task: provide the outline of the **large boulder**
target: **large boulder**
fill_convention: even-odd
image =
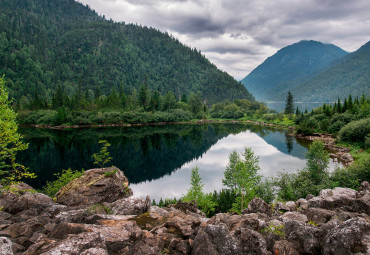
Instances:
[[[236,254],[255,254],[266,255],[268,254],[266,241],[260,233],[251,229],[247,228],[240,228],[233,232],[234,239],[235,238],[236,239],[239,245],[238,246],[238,253]]]
[[[301,254],[321,254],[321,246],[323,231],[316,227],[309,224],[306,224],[300,221],[291,220],[291,221],[286,222],[285,227],[285,234],[286,240],[294,244],[294,248]]]
[[[126,198],[132,195],[132,191],[128,186],[128,180],[122,171],[115,167],[110,167],[108,168],[101,168],[88,170],[80,177],[72,181],[60,189],[56,195],[57,202],[69,206],[75,206],[99,204],[105,202],[111,203],[119,199]]]
[[[238,248],[236,244],[236,240],[233,238],[225,224],[222,223],[218,225],[207,225],[199,230],[194,240],[193,245],[193,250],[192,254],[196,255],[197,254],[212,254],[216,255],[220,254],[225,255],[231,255],[238,254]]]
[[[369,240],[370,234],[370,225],[362,218],[357,217],[346,221],[330,230],[326,236],[323,243],[323,254],[327,255],[342,254],[349,254],[358,253],[369,254],[370,250],[370,244]]]
[[[139,215],[149,211],[151,204],[151,200],[149,196],[148,195],[145,199],[138,197],[132,197],[120,199],[112,203],[110,206],[112,208],[112,212],[117,215]]]
[[[267,215],[271,215],[271,207],[263,200],[259,198],[253,198],[249,203],[247,209],[243,210],[242,214],[251,213],[263,213]]]
[[[344,208],[348,210],[353,210],[353,206],[355,203],[357,192],[354,190],[347,188],[335,187],[337,188],[331,189],[324,189],[320,191],[319,196],[315,197],[314,197],[308,201],[309,205],[309,207],[316,207],[331,210],[335,208]]]
[[[0,207],[2,207],[4,211],[9,213],[14,214],[30,209],[33,206],[39,204],[47,204],[53,202],[51,198],[44,194],[36,192],[33,188],[28,185],[24,183],[19,183],[11,186],[9,190],[1,191],[0,194]]]
[[[102,250],[106,250],[106,246],[104,238],[101,234],[92,232],[93,233],[89,233],[85,232],[77,235],[69,235],[66,239],[58,241],[49,239],[43,239],[28,248],[24,255],[46,255],[57,254],[70,255],[91,254],[95,253],[88,253],[92,249],[98,253],[95,254],[104,254]]]
[[[12,244],[11,240],[8,238],[4,237],[0,237],[0,254],[3,255],[13,255]]]

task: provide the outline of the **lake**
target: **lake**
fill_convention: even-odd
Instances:
[[[197,166],[206,192],[222,189],[223,172],[228,162],[229,155],[234,149],[241,153],[245,146],[252,147],[253,151],[260,157],[260,174],[266,177],[276,175],[279,171],[294,172],[305,167],[305,155],[308,145],[307,141],[300,141],[289,135],[286,130],[250,124],[190,124],[183,125],[147,126],[137,127],[91,128],[58,130],[35,128],[21,128],[20,132],[24,135],[25,141],[29,143],[29,149],[19,154],[19,161],[38,175],[37,179],[27,181],[30,185],[36,188],[41,188],[47,182],[55,179],[54,174],[59,172],[63,169],[86,169],[94,168],[92,154],[98,152],[100,148],[98,141],[104,139],[111,143],[110,154],[113,158],[112,164],[124,171],[136,196],[144,196],[148,194],[153,198],[157,200],[162,197],[181,197],[190,186],[191,169]],[[329,169],[333,169],[339,164],[331,161]]]

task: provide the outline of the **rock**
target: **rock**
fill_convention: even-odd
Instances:
[[[286,204],[281,202],[277,202],[274,208],[276,211],[285,212],[290,211],[290,209]]]
[[[291,242],[284,240],[280,240],[276,242],[275,243],[273,247],[273,254],[276,255],[299,255],[299,253],[295,250],[294,246]]]
[[[318,228],[309,224],[304,223],[299,221],[292,220],[285,223],[285,236],[288,241],[294,244],[295,249],[301,254],[321,254],[321,243],[323,232]]]
[[[180,210],[185,213],[194,213],[199,215],[203,217],[205,217],[205,214],[197,208],[197,203],[194,199],[193,201],[187,202],[178,201],[177,204],[173,205],[173,207],[179,210]]]
[[[126,253],[129,255],[143,254],[150,255],[154,255],[161,254],[164,249],[164,240],[163,240],[159,237],[152,234],[148,232],[145,232],[142,239],[137,242],[134,247],[129,249],[130,250]]]
[[[58,242],[52,240],[44,239],[38,243],[31,246],[28,249],[23,255],[38,255],[36,254],[45,255],[52,255],[56,254],[65,255],[79,255],[84,253],[82,252],[86,252],[92,248],[106,250],[106,247],[104,238],[101,234],[97,233],[85,233],[87,232],[76,235],[70,235],[65,239]],[[84,254],[89,254],[88,252]]]
[[[8,238],[4,237],[0,237],[0,254],[3,255],[13,255],[12,245],[12,241]]]
[[[305,199],[308,200],[312,199],[313,198],[315,197],[311,194],[308,194]]]
[[[233,233],[234,238],[238,240],[239,244],[238,254],[259,254],[263,255],[268,254],[266,242],[262,235],[259,233],[253,230],[246,228],[240,228]]]
[[[110,254],[113,253],[113,254],[117,253],[127,246],[131,246],[132,244],[137,242],[142,235],[142,230],[138,226],[135,221],[125,220],[102,220],[97,223],[100,225],[90,225],[86,224],[84,225],[88,232],[92,232],[101,234],[104,238],[108,253]]]
[[[203,228],[200,229],[194,240],[193,245],[193,250],[192,254],[196,255],[197,254],[219,254],[228,255],[228,254],[232,255],[237,254],[238,248],[236,244],[236,240],[232,237],[226,225],[222,223],[218,225],[207,225]]]
[[[171,218],[167,221],[165,226],[170,229],[172,228],[174,230],[171,232],[177,233],[179,236],[188,237],[192,236],[195,232],[196,231],[192,228],[193,224],[192,220],[187,218],[182,218],[178,216],[174,216],[176,217]],[[200,224],[200,222],[198,222],[198,227]]]
[[[308,208],[308,201],[305,199],[301,198],[296,201],[297,206],[304,210],[307,210]]]
[[[57,239],[64,239],[70,234],[78,234],[83,232],[87,232],[87,230],[83,224],[70,223],[64,222],[60,222],[62,223],[57,224],[54,228],[49,235],[50,238]]]
[[[299,212],[286,212],[278,218],[279,220],[284,222],[285,223],[291,221],[299,221],[304,223],[308,222],[308,219],[306,215],[298,213]]]
[[[87,171],[80,177],[73,180],[58,191],[56,195],[58,204],[59,203],[70,206],[91,205],[106,202],[110,203],[120,199],[128,197],[132,195],[132,191],[128,186],[128,180],[121,170],[115,167],[111,167],[109,168],[105,168],[91,169]]]
[[[332,209],[342,207],[346,208],[346,209],[351,211],[355,201],[357,192],[351,189],[347,188],[335,187],[337,188],[331,189],[327,189],[321,190],[318,197],[315,197],[309,200],[309,207],[317,207],[331,210]]]
[[[119,215],[137,215],[142,214],[148,211],[149,210],[151,205],[151,201],[149,196],[147,196],[145,200],[142,198],[136,197],[132,197],[120,199],[114,202],[110,205],[114,214]]]
[[[263,213],[267,215],[271,215],[271,209],[269,205],[266,202],[259,198],[253,198],[248,205],[248,208],[244,210],[243,210],[242,214],[249,213]]]
[[[81,253],[80,255],[108,255],[108,253],[105,249],[99,248],[92,248],[88,249]]]
[[[326,223],[335,215],[335,212],[320,208],[309,208],[305,213],[309,221],[311,221],[317,224],[321,224]]]
[[[0,207],[2,207],[4,211],[9,213],[14,214],[30,209],[34,205],[45,203],[51,203],[53,202],[51,198],[44,194],[36,192],[33,188],[28,185],[23,183],[19,183],[19,184],[12,186],[10,191],[0,192]]]
[[[286,205],[289,209],[291,211],[295,211],[297,207],[295,203],[296,202],[291,201],[287,201],[286,204]]]
[[[323,243],[323,254],[327,255],[332,254],[341,254],[366,253],[370,248],[370,243],[364,240],[364,237],[370,236],[370,226],[364,219],[356,217],[356,218],[351,219],[344,222],[338,226],[330,230],[326,236]]]
[[[64,222],[77,223],[85,223],[85,221],[90,215],[86,209],[76,209],[78,210],[74,210],[62,211],[55,216],[54,221],[56,223]]]

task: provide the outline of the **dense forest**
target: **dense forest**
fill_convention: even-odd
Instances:
[[[253,99],[252,95],[238,82],[226,73],[219,70],[202,55],[200,51],[185,46],[171,36],[156,29],[132,24],[118,23],[100,16],[88,7],[71,0],[1,0],[0,5],[0,74],[5,74],[5,78],[12,97],[27,102],[39,97],[51,104],[52,98],[58,85],[69,97],[76,93],[81,87],[92,97],[108,95],[122,87],[125,93],[131,94],[134,89],[138,90],[142,84],[146,84],[150,90],[157,91],[163,95],[170,91],[178,98],[182,95],[199,91],[203,100],[210,104],[227,99],[231,100],[241,98]]]

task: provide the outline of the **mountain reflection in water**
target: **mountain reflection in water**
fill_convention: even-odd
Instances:
[[[305,164],[304,155],[307,150],[307,144],[298,141],[283,130],[255,125],[237,124],[214,124],[192,125],[147,126],[141,127],[101,128],[58,130],[27,128],[19,129],[29,144],[29,149],[19,154],[19,160],[32,171],[39,175],[37,179],[27,181],[30,185],[36,188],[41,188],[47,182],[55,179],[54,174],[59,172],[63,169],[89,169],[94,167],[91,155],[99,151],[98,140],[106,140],[112,145],[109,149],[110,153],[113,158],[112,164],[124,171],[129,180],[134,191],[134,195],[141,196],[149,195],[157,200],[161,197],[179,197],[186,192],[190,184],[190,174],[193,167],[198,166],[205,190],[209,192],[221,189],[222,185],[223,172],[228,162],[228,156],[234,149],[241,153],[245,146],[250,146],[260,158],[261,175],[266,176],[271,176],[282,170],[290,172],[303,168]],[[335,167],[331,163],[331,168]]]

